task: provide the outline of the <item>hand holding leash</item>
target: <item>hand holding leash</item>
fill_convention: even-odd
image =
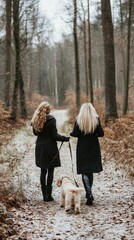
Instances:
[[[67,142],[69,142],[70,137],[65,137],[64,141]]]

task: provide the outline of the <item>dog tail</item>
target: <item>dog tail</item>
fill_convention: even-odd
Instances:
[[[80,187],[78,188],[72,188],[71,191],[73,193],[80,193],[84,191],[84,188]]]

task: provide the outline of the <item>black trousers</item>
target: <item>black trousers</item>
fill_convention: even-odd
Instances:
[[[87,197],[92,196],[92,190],[91,190],[93,183],[93,173],[88,173],[86,174],[82,174],[82,179],[86,193],[86,197],[89,198]]]
[[[84,183],[85,181],[84,182],[85,178],[88,182],[89,181],[90,186],[92,189],[93,181],[93,173],[88,173],[86,174],[82,174],[82,179]]]
[[[50,187],[50,185],[51,187],[53,182],[54,176],[54,168],[46,169],[42,169],[41,167],[40,181],[40,182],[42,186],[46,186],[46,185]]]

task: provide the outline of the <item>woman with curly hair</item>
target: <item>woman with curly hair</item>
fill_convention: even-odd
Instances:
[[[101,154],[100,147],[98,139],[98,137],[103,137],[104,133],[100,123],[99,117],[95,109],[91,103],[84,103],[81,107],[75,123],[74,126],[73,130],[70,134],[71,136],[76,137],[78,138],[77,145],[76,153],[77,163],[77,174],[82,174],[82,178],[83,184],[85,188],[87,201],[86,204],[91,206],[94,199],[92,193],[93,177],[93,173],[97,173],[102,171]]]
[[[69,141],[69,137],[61,136],[63,135],[58,134],[56,126],[56,120],[53,116],[49,114],[51,109],[51,105],[47,102],[42,102],[35,111],[31,121],[31,125],[33,126],[33,131],[34,133],[37,137],[35,151],[36,166],[40,167],[41,169],[40,179],[41,187],[42,192],[44,201],[52,201],[54,200],[52,196],[52,186],[54,175],[54,168],[57,167],[61,167],[59,152],[58,153],[57,141],[65,142]]]

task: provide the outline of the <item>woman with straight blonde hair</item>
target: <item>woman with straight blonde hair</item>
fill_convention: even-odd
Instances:
[[[88,205],[92,205],[94,199],[92,193],[93,177],[93,173],[97,173],[102,171],[101,153],[100,149],[100,145],[98,139],[98,137],[102,137],[104,136],[104,132],[101,126],[100,122],[99,117],[95,109],[91,103],[83,103],[81,107],[72,131],[70,135],[78,138],[76,150],[77,170],[77,174],[82,174],[82,179],[86,193],[87,202],[85,203]]]
[[[31,121],[31,124],[33,128],[34,135],[38,136],[37,137],[35,151],[35,158],[37,167],[41,168],[40,180],[42,193],[43,195],[43,200],[47,202],[52,201],[54,200],[52,196],[52,186],[54,175],[54,168],[57,167],[61,167],[59,152],[58,153],[57,141],[65,142],[69,141],[70,137],[66,137],[59,134],[58,134],[56,126],[56,120],[53,116],[49,114],[51,109],[51,105],[47,102],[42,102],[37,108],[35,111]]]

